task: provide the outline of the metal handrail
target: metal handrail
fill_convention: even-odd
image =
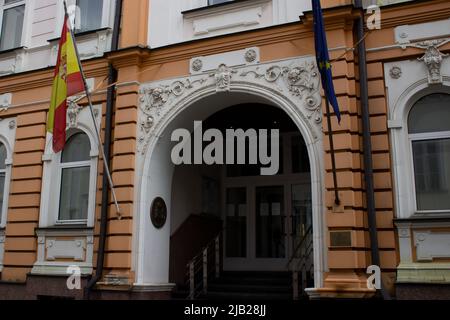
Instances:
[[[307,262],[310,257],[313,250],[312,227],[311,225],[307,230],[302,238],[295,248],[291,257],[287,264],[286,268],[292,270],[292,279],[293,299],[297,300],[299,296],[299,272],[301,272],[302,280],[302,293],[304,288],[307,284],[307,272],[311,272],[311,267],[313,264],[308,268],[307,266]],[[297,253],[301,248],[305,248],[304,249],[301,256],[297,257]],[[297,258],[298,258],[298,263],[294,266],[292,266],[292,262]]]
[[[286,266],[287,269],[289,269],[289,267],[292,262],[296,257],[296,255],[299,250],[307,239],[310,233],[312,233],[312,226],[310,226],[305,233],[301,240],[297,245],[293,252],[289,261]]]
[[[207,245],[202,248],[202,250],[189,261],[186,266],[187,268],[187,279],[186,283],[189,288],[189,294],[188,299],[194,299],[201,293],[197,293],[201,287],[203,293],[207,293],[208,284],[208,280],[211,274],[215,273],[216,278],[220,276],[220,242],[224,229],[222,229]],[[211,248],[213,248],[214,258],[214,266],[213,270],[207,270],[210,263],[209,254]],[[196,276],[200,273],[198,272],[203,272],[202,278],[197,285],[195,282]],[[201,266],[197,268],[197,266]]]

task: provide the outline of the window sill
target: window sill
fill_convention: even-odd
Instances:
[[[19,46],[21,47],[17,47],[9,49],[4,50],[0,50],[0,55],[3,54],[14,52],[20,50],[26,49],[26,47],[24,46]]]
[[[81,32],[75,33],[74,34],[75,38],[80,37],[81,37],[97,33],[111,30],[111,28],[109,27],[102,27],[104,28],[95,29]],[[60,37],[56,37],[58,38],[53,38],[46,41],[50,43],[52,42],[55,42],[60,40]]]
[[[416,223],[418,224],[423,223],[444,222],[450,222],[450,212],[444,212],[439,214],[433,213],[426,214],[422,213],[418,214],[418,213],[408,218],[402,218],[394,219],[394,223]]]
[[[209,5],[197,8],[186,10],[181,12],[181,14],[185,15],[187,14],[201,12],[206,11],[210,9],[218,8],[234,4],[239,3],[246,2],[250,0],[233,0],[235,1],[231,1],[217,4],[213,5]]]
[[[35,230],[42,231],[66,231],[87,230],[94,230],[94,228],[92,227],[88,227],[87,224],[57,224],[57,225],[49,227],[42,228],[38,228]]]

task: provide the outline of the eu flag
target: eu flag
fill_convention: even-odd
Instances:
[[[323,18],[321,5],[319,0],[312,0],[312,4],[314,21],[315,47],[317,64],[321,75],[322,85],[325,92],[326,97],[332,106],[337,117],[340,124],[341,116],[335,91],[332,79],[332,73],[328,50],[326,35]]]

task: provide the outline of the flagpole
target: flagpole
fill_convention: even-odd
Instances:
[[[328,129],[328,133],[330,148],[330,152],[332,168],[333,179],[334,187],[335,202],[336,206],[340,206],[341,203],[338,191],[337,179],[336,164],[335,153],[333,137],[332,130],[331,117],[330,104],[325,94],[326,106],[327,121]]]
[[[69,18],[70,33],[73,41],[77,59],[79,65],[80,71],[83,80],[86,96],[88,102],[90,113],[92,118],[98,141],[99,145],[100,152],[103,159],[104,166],[112,193],[114,202],[115,204],[118,217],[121,219],[121,213],[116,194],[115,188],[109,168],[108,159],[106,159],[102,141],[99,128],[97,124],[92,102],[92,98],[87,84],[85,75],[84,70],[79,57],[78,49],[76,45],[75,40],[73,33],[71,24]],[[64,5],[65,14],[68,14],[67,9],[66,1],[63,1]]]

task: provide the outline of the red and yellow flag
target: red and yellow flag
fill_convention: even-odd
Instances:
[[[85,90],[84,83],[71,30],[69,18],[66,13],[59,45],[58,56],[54,75],[50,107],[48,115],[47,127],[47,131],[53,134],[53,151],[57,153],[63,150],[66,140],[66,123],[67,101],[67,97],[77,94]]]

